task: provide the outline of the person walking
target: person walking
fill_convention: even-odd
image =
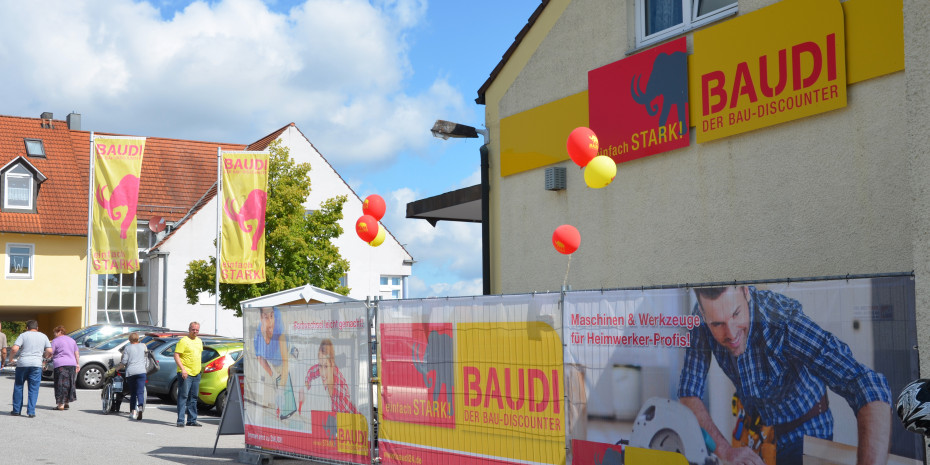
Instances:
[[[69,403],[76,400],[76,390],[75,385],[77,368],[79,364],[79,350],[75,341],[67,335],[63,325],[59,325],[53,330],[54,338],[51,343],[52,353],[54,392],[58,410],[69,410]]]
[[[139,343],[140,338],[136,332],[131,332],[128,338],[130,343],[124,347],[121,362],[126,368],[125,374],[129,391],[130,411],[130,420],[141,420],[142,418],[145,401],[145,386],[147,378],[146,362],[148,349],[146,345]]]
[[[11,412],[11,416],[20,416],[22,408],[24,384],[28,382],[28,395],[27,414],[29,418],[35,418],[35,408],[38,396],[40,384],[43,358],[52,354],[52,349],[49,339],[45,334],[38,332],[38,321],[29,319],[26,324],[26,331],[18,336],[12,347],[12,353],[14,357],[20,352],[15,373],[14,388],[12,399],[13,408]]]
[[[201,325],[197,322],[190,322],[188,334],[180,338],[174,353],[174,358],[178,368],[177,377],[178,394],[177,399],[177,427],[191,426],[198,427],[203,425],[197,421],[197,404],[201,371],[201,357],[203,349],[202,341],[198,336]]]
[[[7,362],[7,337],[4,333],[0,332],[0,370],[6,366]],[[2,329],[2,324],[0,324],[0,329]]]

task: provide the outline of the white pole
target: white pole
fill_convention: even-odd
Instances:
[[[86,268],[85,297],[84,322],[85,327],[90,325],[91,269],[91,264],[92,256],[91,252],[92,228],[92,214],[94,191],[94,160],[95,156],[94,143],[94,132],[90,131],[90,138],[89,162],[90,171],[89,175],[88,206],[87,235]]]
[[[221,204],[223,200],[222,191],[221,169],[222,165],[222,148],[218,146],[217,157],[217,192],[216,196],[217,204],[217,218],[216,241],[216,260],[215,291],[214,324],[214,329],[213,334],[219,334],[218,329],[218,316],[220,300],[220,294],[219,287],[220,279],[221,249],[222,211]]]

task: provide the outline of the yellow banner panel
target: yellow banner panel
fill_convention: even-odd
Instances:
[[[454,423],[447,425],[442,422],[443,411],[449,411],[448,406],[438,403],[420,416],[428,421],[419,421],[414,418],[402,421],[383,420],[379,435],[388,449],[398,454],[404,451],[403,444],[417,446],[411,453],[418,456],[432,451],[442,451],[445,463],[475,463],[466,458],[483,458],[494,464],[515,463],[539,463],[556,464],[565,462],[565,429],[563,363],[562,344],[557,332],[547,323],[531,321],[527,322],[489,322],[459,323],[455,324],[454,401]],[[386,337],[382,351],[396,344]],[[384,408],[395,408],[386,400]],[[409,412],[416,415],[416,407]]]
[[[690,61],[690,96],[698,117],[692,121],[697,130],[697,142],[701,143],[825,112],[846,106],[846,77],[844,20],[842,8],[837,0],[784,0],[773,5],[694,33],[694,53]]]
[[[236,284],[260,283],[265,281],[265,215],[266,211],[269,158],[268,152],[242,152],[222,152],[222,182],[223,196],[222,235],[220,270],[221,275],[220,282]]]
[[[95,154],[94,163],[94,201],[91,210],[91,232],[92,274],[116,274],[133,273],[139,270],[138,249],[136,234],[138,197],[141,171],[145,141],[145,137],[128,137],[109,136],[95,138],[92,142]]]
[[[569,159],[566,147],[566,142],[572,130],[580,126],[588,126],[588,90],[583,92],[501,119],[501,176],[507,176]]]
[[[846,32],[847,84],[851,84],[905,69],[904,67],[903,0],[848,0],[842,4],[845,16]]]

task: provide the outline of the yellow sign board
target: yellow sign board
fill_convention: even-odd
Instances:
[[[697,142],[701,143],[844,107],[846,102],[845,28],[842,6],[835,0],[784,0],[773,5],[694,33],[694,52],[690,62],[690,94],[697,117],[691,121],[697,129]]]

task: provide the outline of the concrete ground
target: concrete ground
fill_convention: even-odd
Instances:
[[[244,452],[244,435],[220,435],[214,455],[213,449],[220,420],[212,411],[201,411],[198,420],[204,427],[176,427],[176,406],[151,396],[141,421],[129,420],[128,400],[122,405],[121,412],[104,415],[101,411],[100,390],[78,390],[77,399],[66,412],[56,410],[52,382],[42,381],[35,418],[28,418],[26,414],[25,399],[21,417],[11,416],[14,378],[12,370],[5,368],[0,374],[0,435],[3,439],[0,449],[0,463],[9,464],[77,465],[82,464],[117,463],[138,465],[175,463],[199,465],[203,464],[240,463],[240,452]],[[272,463],[282,465],[314,463],[308,461],[274,457]]]

